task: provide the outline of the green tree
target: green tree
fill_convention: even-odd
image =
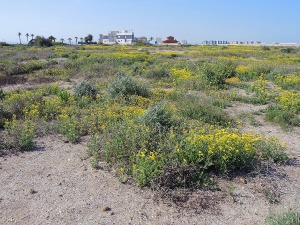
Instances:
[[[21,45],[21,33],[19,31],[18,34],[20,43]]]
[[[56,38],[55,37],[51,35],[51,37],[50,35],[48,39],[52,41],[53,42],[55,42]]]
[[[34,34],[29,35],[32,37],[32,41],[34,37]]]
[[[47,39],[41,36],[36,36],[35,40],[35,44],[40,47],[49,47],[53,45],[51,40],[49,38]]]
[[[77,43],[78,37],[75,37],[76,42],[76,46],[78,42]]]
[[[92,42],[93,38],[93,35],[89,34],[84,38],[86,44],[87,42],[87,44],[91,42]]]
[[[83,43],[83,38],[81,36],[80,41],[81,39],[81,46]]]
[[[68,38],[68,40],[71,46],[71,44],[72,38]]]
[[[63,44],[65,40],[62,38],[60,40]]]

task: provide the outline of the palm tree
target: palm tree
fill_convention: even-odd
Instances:
[[[83,38],[81,36],[80,41],[81,39],[81,46],[83,43]]]
[[[62,38],[59,40],[63,43],[65,40]]]
[[[28,41],[29,34],[27,32],[26,35],[25,35],[27,39],[27,43]]]
[[[22,33],[18,32],[19,40],[21,45],[21,37],[20,39],[21,34]]]
[[[32,41],[34,37],[34,34],[29,35],[32,37]]]
[[[72,38],[68,38],[68,40],[71,46],[71,44]]]
[[[77,44],[78,37],[75,37],[76,42],[76,46]]]

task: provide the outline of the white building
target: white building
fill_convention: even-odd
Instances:
[[[133,31],[129,30],[125,30],[121,31],[112,31],[106,35],[100,34],[100,37],[99,42],[104,44],[111,45],[116,44],[125,45],[129,45],[133,44],[134,40],[134,35]]]

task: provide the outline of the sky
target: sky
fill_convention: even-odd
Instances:
[[[276,42],[287,43],[300,43],[300,0],[8,0],[0,0],[0,42],[15,43],[19,42],[18,34],[20,31],[22,43],[27,43],[25,35],[26,33],[48,37],[52,35],[58,40],[62,38],[66,40],[71,37],[75,43],[75,37],[84,37],[92,33],[96,42],[100,33],[105,34],[112,30],[132,29],[136,37],[160,37],[165,40],[167,36],[173,36],[178,40],[186,40],[192,44],[200,43],[206,40],[251,41],[260,41],[264,43],[272,43]]]

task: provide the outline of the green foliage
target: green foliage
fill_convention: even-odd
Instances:
[[[296,51],[296,49],[291,47],[287,48],[282,48],[281,51],[283,53],[295,53]]]
[[[80,124],[79,123],[79,119],[72,115],[72,116],[63,120],[59,120],[58,123],[58,131],[67,138],[67,140],[71,142],[72,143],[78,143],[82,133],[81,130]]]
[[[217,100],[209,97],[204,96],[182,95],[177,101],[179,110],[183,116],[188,118],[191,119],[200,120],[206,123],[223,126],[227,126],[233,122],[233,121],[227,114],[223,109],[217,106],[218,102]]]
[[[145,86],[136,82],[133,78],[123,72],[118,72],[115,77],[115,78],[109,86],[107,90],[108,95],[112,98],[121,97],[126,97],[132,95],[137,95],[145,97],[149,97],[149,93]]]
[[[231,62],[230,61],[226,62],[218,61],[219,62],[211,63],[205,63],[202,68],[202,72],[205,76],[209,84],[214,86],[221,87],[225,84],[225,80],[228,78],[234,77],[236,75],[236,71],[235,70],[236,66]]]
[[[277,140],[264,138],[251,133],[241,134],[236,131],[232,131],[228,129],[215,129],[208,126],[196,129],[175,125],[168,129],[160,129],[153,125],[138,121],[127,120],[122,123],[110,127],[107,132],[104,149],[104,159],[108,162],[124,170],[135,179],[138,184],[142,186],[147,186],[151,185],[160,187],[164,186],[169,188],[180,187],[199,187],[207,184],[207,178],[212,171],[216,173],[227,174],[237,170],[252,170],[258,161],[272,161],[278,163],[283,163],[287,158],[284,148]]]
[[[279,106],[275,105],[269,105],[266,110],[266,114],[265,115],[267,120],[278,124],[282,127],[286,129],[287,128],[290,126],[300,126],[300,120],[292,109],[285,109]]]
[[[155,105],[148,109],[140,118],[143,123],[150,127],[165,128],[170,128],[173,124],[174,126],[175,122],[172,118],[172,115],[170,111],[168,111],[166,105],[165,105],[162,103]]]
[[[146,72],[145,76],[148,78],[154,79],[158,79],[157,80],[164,78],[168,78],[170,77],[169,73],[167,69],[162,67],[154,67],[150,69]]]
[[[93,38],[93,35],[89,34],[84,38],[85,43],[87,43],[87,44],[91,42],[92,42]]]
[[[259,158],[259,160],[264,160],[270,162],[270,161],[275,163],[282,164],[286,162],[288,158],[288,157],[285,150],[285,146],[281,144],[280,144],[279,140],[274,137],[269,137],[271,138],[262,138],[256,142],[255,143],[255,147],[257,150],[257,154]]]
[[[96,97],[97,92],[96,88],[93,87],[90,82],[86,80],[82,80],[75,86],[74,91],[74,95],[76,99],[79,99],[84,96],[89,97],[95,99]]]
[[[35,129],[34,124],[31,120],[19,121],[17,120],[15,115],[14,115],[11,121],[6,121],[4,126],[5,130],[5,145],[10,148],[12,148],[23,151],[31,150],[34,146],[34,142],[33,140],[35,133]]]
[[[35,41],[35,45],[36,45],[40,47],[49,47],[53,45],[52,42],[52,40],[46,38],[41,36],[36,36]]]
[[[98,139],[100,138],[97,136],[93,136],[89,142],[88,147],[88,153],[91,158],[91,164],[93,168],[97,169],[99,168],[100,152],[101,147],[101,143]]]
[[[0,42],[0,46],[10,46],[8,43],[4,42]]]
[[[298,211],[290,210],[289,211],[281,213],[276,214],[272,214],[267,218],[267,222],[271,225],[300,225],[300,214]]]
[[[7,75],[14,75],[21,74],[30,73],[34,71],[42,69],[45,65],[42,62],[34,60],[35,61],[30,61],[26,63],[8,63],[3,66],[4,73]]]

